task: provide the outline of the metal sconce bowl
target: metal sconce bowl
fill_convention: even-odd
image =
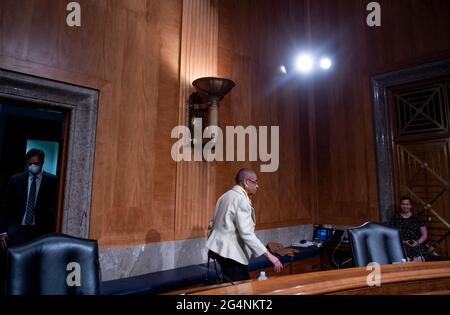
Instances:
[[[235,84],[232,80],[223,78],[213,77],[205,77],[194,80],[192,84],[196,89],[197,92],[202,94],[202,93],[207,95],[210,97],[219,97],[220,101],[227,94],[228,94],[235,85]]]
[[[229,79],[214,77],[204,77],[194,80],[192,83],[196,91],[190,95],[188,102],[188,108],[187,123],[193,135],[194,125],[197,119],[202,118],[203,124],[203,129],[208,126],[218,126],[218,113],[219,101],[223,99],[226,94],[228,94],[235,85],[233,81]]]

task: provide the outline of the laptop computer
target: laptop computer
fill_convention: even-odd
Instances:
[[[318,226],[316,226],[315,228],[314,226],[313,237],[313,241],[318,242],[339,243],[341,240],[343,236],[344,232],[344,230],[334,230],[330,228],[326,228]]]
[[[319,227],[321,226],[316,226],[315,228],[314,226],[313,237],[313,241],[317,242],[321,242],[326,241],[331,239],[333,233],[333,229],[329,228]]]

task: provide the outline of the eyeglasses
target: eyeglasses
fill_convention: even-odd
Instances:
[[[257,184],[257,180],[253,180],[248,178],[247,180],[248,180],[254,184],[256,185]]]

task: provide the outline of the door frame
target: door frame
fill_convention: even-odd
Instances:
[[[43,106],[67,112],[70,121],[65,140],[66,152],[62,159],[66,162],[62,166],[60,184],[63,188],[62,215],[61,229],[62,233],[87,239],[89,235],[90,210],[91,204],[92,182],[97,114],[99,91],[92,89],[59,82],[7,70],[0,69],[0,98],[4,100],[11,100],[23,102],[30,106]]]
[[[379,207],[379,217],[381,222],[386,222],[391,218],[395,211],[394,171],[393,164],[393,139],[389,121],[388,94],[387,90],[392,87],[403,84],[425,80],[450,74],[450,59],[447,59],[416,66],[371,77],[371,85],[373,109],[373,119],[375,135],[375,145],[378,185]]]

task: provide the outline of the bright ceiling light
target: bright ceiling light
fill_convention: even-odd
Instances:
[[[306,73],[311,71],[313,67],[314,63],[313,57],[311,55],[307,54],[302,54],[297,57],[295,64],[296,69],[300,71],[301,72]]]
[[[283,65],[282,64],[279,68],[279,71],[284,74],[287,74],[287,71],[285,66]]]
[[[320,66],[321,68],[326,70],[330,68],[332,64],[331,60],[329,58],[325,57],[320,60]]]

